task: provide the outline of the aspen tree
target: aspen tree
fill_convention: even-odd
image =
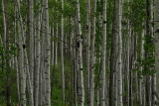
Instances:
[[[134,47],[133,42],[133,31],[132,22],[130,25],[130,52],[129,57],[130,55],[129,60],[132,61],[128,64],[130,64],[129,67],[129,106],[133,106],[132,103],[133,103],[132,94],[132,74],[133,76],[132,72],[133,66],[132,68],[133,64],[133,61],[134,63],[133,58],[131,58],[134,52],[133,51],[133,45]],[[132,46],[132,47],[131,48],[131,46]]]
[[[122,18],[122,0],[119,0],[118,4],[119,2],[119,18],[118,16],[119,20],[119,78],[118,82],[119,86],[119,101],[118,106],[123,106],[123,101],[122,97],[123,99],[122,94],[122,24],[121,26]]]
[[[155,43],[154,41],[155,49],[155,64],[156,78],[156,82],[158,82],[159,80],[159,13],[158,15],[159,11],[159,1],[158,0],[154,0],[154,35]],[[156,96],[158,96],[159,94],[159,83],[155,83],[157,84],[153,86],[155,86],[155,90],[157,90],[153,92],[156,92]]]
[[[19,61],[20,64],[19,65],[20,71],[21,85],[20,84],[21,88],[21,104],[24,106],[26,106],[26,95],[25,91],[26,87],[25,89],[26,85],[26,79],[24,69],[24,55],[22,46],[20,46],[19,49],[20,49],[19,52],[19,59],[20,63]],[[19,39],[18,37],[19,43],[18,45],[23,45],[22,38],[20,35],[22,34],[22,30],[21,32],[22,29],[20,28],[21,26],[20,27],[20,22],[18,22],[18,33]]]
[[[40,68],[39,85],[40,89],[39,87],[39,106],[43,106],[45,102],[46,93],[45,78],[44,69],[45,71],[45,61],[44,63],[45,54],[43,46],[45,45],[45,35],[43,32],[42,34],[41,49],[41,53]],[[45,30],[44,27],[44,21],[42,21],[42,30],[44,31]]]
[[[77,83],[78,79],[78,76],[77,78],[78,74],[78,63],[77,50],[76,48],[73,49],[74,55],[74,94],[75,92],[74,97],[75,95],[74,101],[75,105],[78,106],[78,81]],[[77,40],[77,36],[76,37],[75,35],[77,35],[77,31],[78,26],[76,26],[77,24],[77,16],[75,16],[74,19],[74,26],[75,24],[74,30],[75,34],[74,35],[74,45],[76,46]]]
[[[45,84],[42,82],[45,82],[44,76],[43,78],[44,73],[43,73],[45,69],[44,56],[45,56],[44,53],[44,47],[43,49],[44,43],[44,39],[45,41],[44,36],[45,36],[44,33],[42,33],[41,43],[40,46],[41,44],[40,51],[41,55],[39,56],[41,57],[40,60],[40,68],[39,72],[40,70],[39,75],[39,100],[37,101],[39,101],[38,105],[41,106],[43,106],[45,102],[45,96],[46,98],[45,94],[46,96],[45,91]],[[41,27],[42,31],[44,31],[44,23],[43,18],[45,17],[41,17],[45,14],[43,14],[44,10],[43,12],[44,9],[42,7],[42,12],[40,17],[42,18],[42,26],[41,24],[42,29]]]
[[[130,56],[130,46],[129,41],[130,43],[130,39],[129,35],[130,36],[128,32],[128,35],[127,34],[128,38],[127,52],[127,70],[126,74],[127,72],[126,76],[127,74],[126,80],[127,78],[127,93],[128,91],[127,98],[127,102],[128,100],[127,105],[129,106],[129,98],[130,100],[129,95],[129,68],[130,70],[129,64],[130,58],[129,60]],[[130,33],[130,26],[128,21],[128,29]]]
[[[72,67],[72,73],[71,71],[72,76],[72,80],[71,83],[72,81],[72,86],[70,87],[72,87],[71,91],[72,89],[71,94],[72,92],[70,99],[71,99],[71,103],[74,102],[72,103],[76,105],[75,102],[76,97],[75,96],[75,64],[77,64],[73,61],[75,61],[75,55],[76,57],[75,50],[76,52],[75,47],[70,47],[70,49],[71,63],[73,64]],[[70,18],[71,24],[71,29],[72,27],[71,31],[70,44],[70,45],[74,46],[76,41],[75,40],[75,32],[74,34],[75,28],[74,29],[75,25],[74,20],[73,18]]]
[[[90,45],[91,43],[90,50],[90,98],[91,96],[90,101],[90,106],[94,106],[94,102],[95,94],[94,96],[95,93],[94,84],[95,86],[94,81],[94,75],[95,61],[96,57],[95,59],[95,42],[96,28],[96,19],[95,12],[96,14],[97,3],[96,5],[97,1],[95,0],[94,1],[94,8],[93,12],[94,12],[93,16],[92,29],[91,40]]]
[[[46,101],[46,80],[45,75],[46,77],[45,73],[46,67],[45,57],[46,59],[46,48],[44,48],[46,44],[45,40],[46,38],[46,33],[42,33],[42,37],[41,48],[41,71],[40,69],[41,73],[41,78],[43,79],[39,82],[43,85],[41,85],[41,89],[42,93],[40,95],[41,100],[40,103],[41,105],[45,105]],[[45,26],[46,20],[46,16],[44,0],[43,1],[42,16],[42,31],[45,32],[46,30],[46,26],[45,28],[46,24]]]
[[[20,70],[21,82],[21,105],[26,106],[26,74],[24,68],[24,56],[23,45],[23,41],[24,31],[22,23],[22,19],[20,11],[20,2],[21,1],[17,0],[18,14],[19,18],[18,23],[18,33],[19,39],[18,37],[19,43],[19,50],[20,48],[19,53],[19,61],[20,65],[19,66]]]
[[[155,97],[153,93],[154,88],[153,84],[154,85],[156,80],[155,75],[155,74],[151,76],[150,90],[150,96],[151,94],[150,99],[150,103],[151,101],[150,106],[155,106],[154,102],[156,98]],[[154,6],[153,8],[154,4],[153,6],[154,1],[150,0],[150,17],[151,15],[150,23],[154,23],[154,14],[153,16],[154,12]],[[150,32],[151,30],[150,35],[152,39],[154,36],[154,28],[152,24],[150,24]],[[153,70],[154,70],[154,66],[150,69]],[[153,54],[153,58],[154,56],[154,50],[152,54]]]
[[[46,54],[45,59],[45,66],[46,64],[45,74],[46,86],[45,84],[46,88],[46,101],[45,105],[47,106],[51,106],[51,97],[50,99],[51,95],[50,96],[51,92],[51,88],[50,83],[51,85],[50,80],[50,57],[51,59],[50,54],[50,35],[49,31],[50,33],[49,28],[49,20],[48,5],[48,0],[45,0],[44,2],[45,8],[44,6],[45,16],[45,24],[46,30],[45,34],[46,32],[45,39],[46,48],[45,51]]]
[[[78,27],[78,29],[79,33],[78,31],[77,42],[77,52],[78,56],[77,54],[78,58],[78,63],[79,61],[78,66],[79,66],[78,69],[80,76],[80,80],[81,88],[80,86],[81,91],[80,106],[84,106],[85,98],[84,83],[83,68],[82,53],[82,39],[83,41],[82,36],[81,22],[80,9],[80,5],[79,0],[76,0],[77,15]]]
[[[18,21],[19,39],[19,41],[20,55],[21,53],[20,58],[21,60],[19,61],[23,61],[20,63],[22,64],[20,68],[21,68],[21,75],[22,79],[21,84],[22,88],[20,89],[24,89],[22,91],[21,97],[23,98],[21,98],[22,104],[23,105],[25,106],[26,104],[26,96],[25,92],[26,88],[26,76],[27,78],[28,83],[29,99],[29,105],[32,106],[34,105],[33,94],[33,87],[30,76],[28,60],[26,52],[26,48],[25,44],[24,40],[25,42],[25,38],[24,34],[25,30],[23,29],[22,18],[20,11],[20,5],[19,0],[17,0],[18,9],[19,17],[20,21]]]
[[[57,60],[57,56],[58,58],[57,54],[58,48],[58,42],[59,41],[55,40],[54,44],[55,46],[54,59],[54,65],[56,66],[58,61]],[[59,39],[58,38],[58,31],[59,33],[58,26],[59,26],[57,21],[56,23],[55,21],[55,39]],[[56,11],[56,14],[58,14],[58,11]],[[57,0],[54,1],[57,2]],[[57,18],[57,17],[56,16],[56,18]]]
[[[35,106],[38,106],[39,104],[39,85],[40,81],[39,83],[40,69],[40,53],[41,55],[40,48],[40,42],[41,44],[40,39],[40,23],[41,25],[40,20],[41,13],[40,10],[40,1],[37,1],[38,4],[39,2],[38,13],[36,20],[36,27],[37,31],[36,29],[35,40],[35,51],[36,49],[35,54],[36,52],[35,59],[35,82],[34,80],[35,84],[35,93],[34,95],[35,99],[34,97],[35,104],[34,102]]]
[[[118,87],[119,89],[118,81],[119,77],[119,73],[118,68],[119,70],[118,62],[119,64],[119,59],[117,57],[116,64],[116,72],[114,74],[114,80],[113,78],[114,82],[114,97],[115,101],[114,105],[117,106],[118,106],[119,99],[118,92],[119,92]],[[118,43],[118,39],[117,37],[117,42],[115,43]],[[117,50],[118,50],[118,49],[117,48]]]
[[[130,100],[129,95],[129,75],[130,65],[129,61],[130,63],[130,34],[131,32],[130,21],[131,20],[127,19],[128,27],[128,33],[127,34],[128,38],[127,42],[128,42],[127,46],[126,50],[127,48],[127,54],[126,59],[127,57],[126,63],[127,61],[126,71],[127,69],[126,73],[127,87],[127,93],[128,91],[127,96],[127,106],[129,106],[129,98]],[[130,6],[128,6],[128,11],[130,8]],[[127,0],[128,3],[131,3],[129,2],[131,1]]]
[[[19,81],[20,83],[19,78],[19,70],[17,57],[16,56],[14,61],[15,61],[14,67],[16,70],[16,77],[17,89],[18,101],[19,103],[20,101],[20,92]]]
[[[29,5],[28,3],[29,7],[29,70],[31,74],[31,78],[33,86],[34,88],[34,4],[33,0],[29,0]]]
[[[101,105],[104,106],[106,105],[106,97],[105,99],[106,91],[106,86],[105,88],[106,84],[105,86],[106,80],[106,45],[107,31],[106,33],[107,27],[107,18],[106,14],[107,10],[106,7],[107,9],[107,0],[104,0],[103,3],[103,34],[102,49],[102,94],[101,101]]]
[[[17,88],[18,102],[20,102],[20,92],[19,81],[20,83],[19,78],[19,69],[18,62],[19,62],[17,58],[19,57],[17,56],[14,57],[14,63],[15,61],[14,66],[14,67],[16,71],[16,80]],[[14,46],[17,47],[16,43],[17,41],[18,36],[17,35],[17,22],[15,17],[14,28],[14,32],[15,30],[14,35],[15,37],[14,44],[15,42]],[[17,7],[15,4],[14,8],[14,12],[16,13],[14,13],[16,18],[17,14]]]
[[[86,32],[87,36],[86,34],[87,38],[87,49],[86,47],[87,53],[87,102],[88,106],[90,105],[90,97],[91,99],[90,94],[91,96],[90,92],[91,94],[90,89],[90,43],[91,29],[91,21],[90,16],[91,12],[90,14],[91,9],[90,0],[87,0],[87,8],[86,23]]]
[[[113,10],[113,18],[112,29],[112,33],[111,44],[112,42],[111,46],[110,61],[110,74],[109,78],[110,76],[109,83],[109,106],[112,106],[113,104],[113,84],[114,86],[113,81],[113,76],[114,68],[114,64],[115,60],[114,62],[115,56],[115,45],[116,37],[115,36],[116,32],[115,28],[116,29],[115,25],[116,23],[116,4],[117,0],[114,0],[114,4],[113,7],[114,5]]]
[[[2,1],[2,7],[3,17],[4,29],[4,43],[6,40],[6,20],[5,13],[4,4],[3,0]]]
[[[24,51],[24,65],[27,77],[27,82],[28,84],[27,85],[29,93],[29,100],[30,98],[29,102],[29,106],[34,106],[33,93],[33,87],[32,82],[30,76],[29,68],[29,64],[27,55],[26,48],[22,48],[24,49],[23,53]],[[23,43],[24,45],[24,40]],[[24,39],[24,36],[23,37]]]
[[[139,89],[140,95],[139,93],[140,97],[139,96],[140,99],[140,105],[142,105],[143,97],[144,96],[142,96],[144,92],[143,89],[143,76],[141,74],[141,79],[139,81],[139,86],[140,84]],[[144,59],[144,42],[143,37],[144,39],[145,30],[143,29],[141,37],[141,50],[140,48],[141,52],[140,50],[141,54],[141,59]],[[143,66],[141,66],[140,69],[141,72],[143,70]]]
[[[116,14],[117,19],[116,17],[116,32],[118,32],[118,33],[114,34],[116,35],[116,38],[114,42],[116,43],[114,44],[115,48],[116,48],[114,54],[115,52],[114,56],[115,56],[114,62],[115,62],[114,68],[115,72],[113,74],[113,83],[114,89],[113,87],[114,93],[113,94],[115,101],[116,102],[112,105],[114,105],[118,106],[119,104],[119,85],[120,87],[119,82],[119,65],[120,67],[119,60],[119,55],[120,55],[119,51],[120,47],[119,49],[120,44],[119,46],[120,42],[119,44],[120,40],[119,42],[119,0],[117,0],[116,6],[116,10],[117,10],[115,16]]]
[[[152,95],[152,103],[151,101],[152,106],[157,106],[155,105],[156,97],[153,92],[154,91],[156,91],[156,75],[155,73],[152,77],[152,85],[151,89],[152,93],[151,91]],[[151,0],[150,2],[151,4],[151,23],[154,23],[154,1]],[[153,39],[154,35],[154,27],[152,24],[151,29],[151,36]],[[154,56],[154,51],[153,54]],[[153,66],[153,68],[154,68],[154,67]]]
[[[63,48],[64,44],[63,42],[64,40],[64,21],[63,14],[61,14],[61,40],[60,44],[61,48],[61,62],[62,68],[61,66],[62,70],[61,72],[62,74],[62,98],[64,102],[65,100],[65,78],[64,65],[64,53],[63,55],[64,46]],[[64,2],[65,1],[61,0],[62,10],[64,10]]]

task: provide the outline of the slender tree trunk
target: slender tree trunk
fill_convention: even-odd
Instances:
[[[80,86],[81,94],[80,96],[81,96],[80,100],[81,98],[80,102],[80,106],[84,106],[85,98],[84,83],[83,67],[82,54],[82,45],[83,47],[82,43],[83,39],[82,40],[82,35],[81,22],[80,9],[80,5],[79,0],[76,0],[77,15],[78,25],[78,30],[79,32],[77,38],[77,50],[78,54],[77,52],[78,56],[77,54],[79,60],[78,63],[79,61],[78,65],[79,65],[78,69],[80,76],[80,80],[81,88]]]
[[[2,7],[3,17],[4,29],[4,42],[6,42],[6,18],[5,13],[4,4],[3,0],[2,1]]]
[[[49,20],[48,5],[48,0],[45,0],[44,3],[44,4],[45,20],[44,18],[45,22],[44,20],[45,24],[45,29],[46,27],[45,34],[45,43],[46,47],[45,52],[46,53],[45,56],[46,54],[45,59],[45,63],[46,67],[45,72],[45,78],[46,86],[45,84],[46,88],[46,100],[45,105],[47,106],[51,106],[51,87],[50,83],[51,85],[50,80],[50,57],[51,59],[50,54],[50,48],[51,50],[50,45],[50,33],[49,29],[50,31],[49,24]]]
[[[90,82],[90,43],[91,29],[91,21],[90,16],[91,12],[90,14],[91,10],[91,9],[90,5],[91,6],[90,2],[92,1],[88,0],[87,1],[87,8],[86,23],[86,32],[87,36],[86,34],[87,38],[87,48],[86,46],[87,54],[87,105],[90,106],[90,97],[91,99],[90,94],[91,96],[90,85],[91,85]]]
[[[122,97],[123,99],[122,94],[122,24],[121,26],[122,18],[122,0],[119,0],[119,78],[118,82],[119,86],[119,102],[118,106],[123,106],[123,100]]]
[[[115,28],[116,20],[116,2],[118,1],[114,0],[113,14],[113,18],[112,33],[111,44],[112,42],[111,46],[111,50],[110,61],[110,77],[109,81],[110,79],[109,84],[109,106],[112,106],[113,104],[113,87],[114,83],[113,85],[113,79],[114,65],[114,60],[115,56],[114,58],[115,54],[114,52],[115,50],[115,43],[116,39],[115,41],[116,27]]]
[[[151,86],[152,90],[151,88],[152,92],[152,102],[151,100],[152,106],[157,106],[155,105],[156,97],[154,93],[155,90],[156,92],[156,75],[155,73],[152,77],[152,88]],[[151,23],[154,23],[154,1],[151,0],[150,4],[151,2]],[[152,39],[154,36],[154,27],[152,24],[151,29],[152,27],[151,32]],[[155,57],[154,53],[153,51],[153,54]],[[153,69],[154,71],[154,67],[155,67],[154,65]]]
[[[141,74],[141,79],[139,81],[139,86],[140,84],[139,91],[140,95],[139,93],[140,97],[139,96],[140,99],[140,105],[142,105],[142,100],[143,100],[142,96],[143,90],[142,88],[143,84],[142,85],[143,81],[143,76]],[[141,59],[144,59],[144,54],[143,56],[144,52],[144,47],[143,49],[144,41],[143,39],[144,35],[144,30],[142,31],[141,40],[141,50],[140,48],[141,52]],[[140,68],[140,73],[142,73],[143,67]]]
[[[86,32],[87,36],[86,34],[87,38],[87,49],[86,47],[87,53],[87,102],[88,106],[90,106],[91,99],[89,98],[91,98],[90,94],[91,96],[90,85],[91,85],[90,82],[90,68],[91,70],[90,65],[90,44],[91,30],[91,17],[90,19],[91,13],[91,6],[90,8],[91,4],[91,1],[89,0],[87,0],[87,15],[86,18],[87,18],[86,22],[87,20],[86,25]]]
[[[29,106],[34,106],[33,93],[33,87],[32,82],[30,76],[29,68],[29,64],[27,55],[26,48],[23,47],[24,57],[24,64],[27,77],[27,79],[28,85],[27,85],[29,93],[29,98],[30,102],[29,100]],[[23,43],[24,45],[24,40]]]
[[[40,23],[41,25],[40,20],[41,13],[40,10],[40,5],[38,8],[39,12],[38,10],[38,15],[36,19],[36,28],[37,28],[35,36],[35,48],[36,52],[35,50],[36,55],[35,60],[35,93],[34,97],[36,98],[34,98],[35,102],[34,105],[37,106],[39,105],[39,85],[40,81],[39,83],[40,69],[40,58],[41,54],[40,49]],[[37,1],[37,3],[41,3],[39,2]]]
[[[159,13],[158,15],[159,11],[159,7],[158,4],[159,6],[159,1],[158,0],[154,0],[154,35],[155,43],[154,41],[155,49],[155,64],[156,78],[156,82],[158,82],[159,80],[159,47],[158,49],[159,45]],[[154,84],[155,89],[153,90],[157,90],[153,92],[156,92],[156,96],[158,96],[159,98],[158,94],[159,96],[159,83],[156,83],[156,85]],[[159,101],[158,99],[157,102]]]
[[[155,74],[151,76],[151,80],[150,91],[151,97],[150,95],[151,105],[149,106],[156,106],[154,102],[155,100],[156,102],[156,100],[155,96],[153,92],[154,90],[154,86],[156,79],[155,78]],[[154,1],[150,0],[150,9],[151,19],[151,23],[154,23]],[[155,37],[154,36],[154,26],[150,24],[151,26],[150,27],[151,31],[150,35],[151,33],[151,38]],[[153,58],[155,55],[154,54],[154,50],[152,54],[153,54]],[[154,66],[153,65],[152,70],[154,70]]]
[[[28,10],[29,14],[29,27],[28,25],[29,33],[29,69],[31,74],[31,78],[33,86],[34,89],[34,31],[33,33],[34,29],[34,4],[33,0],[29,0],[29,5],[28,3],[29,7],[29,12]]]
[[[19,80],[19,65],[18,64],[19,62],[17,58],[19,56],[15,56],[14,59],[14,67],[16,71],[16,80],[17,88],[18,102],[20,102],[20,93]],[[14,37],[15,35],[15,39],[14,44],[15,42],[14,46],[18,48],[18,45],[16,44],[18,36],[17,35],[17,23],[16,18],[15,18],[14,27],[15,32],[13,33],[15,33]],[[17,16],[17,7],[15,4],[15,17]]]
[[[45,45],[45,33],[43,33],[42,34],[41,49],[41,61],[40,66],[41,64],[40,70],[41,68],[40,73],[41,80],[40,78],[41,81],[40,82],[41,86],[40,89],[41,93],[40,91],[40,96],[39,105],[41,105],[41,106],[45,104],[46,92],[46,87],[45,82],[46,84],[45,76],[45,72],[44,71],[46,70],[45,55],[45,47],[44,49]],[[43,7],[43,14],[42,21],[43,19],[42,24],[42,31],[44,32],[45,30],[45,21],[44,23],[45,16],[45,12]]]
[[[20,2],[21,1],[17,0],[18,11],[18,15],[20,20],[18,20],[18,32],[19,40],[18,38],[19,42],[19,61],[20,65],[18,66],[20,66],[20,70],[21,82],[21,105],[26,106],[26,74],[24,68],[24,53],[23,49],[24,45],[23,47],[24,44],[23,43],[24,37],[23,39],[24,35],[24,31],[22,21],[23,23],[22,18],[20,11]]]
[[[61,16],[61,43],[60,41],[61,49],[61,58],[62,72],[62,98],[64,103],[65,101],[65,78],[64,65],[64,53],[63,55],[64,47],[64,42],[63,44],[64,38],[64,22],[63,13]],[[64,2],[65,1],[61,0],[62,6],[62,10],[64,10]]]
[[[90,44],[91,42],[90,51],[90,98],[91,96],[90,101],[90,106],[94,106],[94,102],[95,98],[94,93],[95,95],[94,89],[95,91],[94,86],[94,75],[95,61],[96,57],[95,59],[95,42],[96,28],[96,16],[94,15],[92,22],[92,29],[91,40]],[[94,11],[92,12],[96,13],[96,0],[94,0]]]
[[[19,40],[18,38],[19,42],[19,50],[20,48],[19,53],[19,65],[20,71],[21,83],[20,87],[21,85],[21,105],[26,106],[26,92],[25,94],[26,90],[26,78],[24,68],[24,56],[23,49],[22,44],[23,46],[22,36],[19,35],[23,34],[22,29],[20,25],[20,22],[18,22],[18,32]]]
[[[106,44],[107,32],[106,33],[107,29],[107,18],[106,14],[107,10],[107,2],[108,1],[104,0],[103,5],[103,34],[102,49],[102,94],[101,101],[101,105],[104,106],[106,105],[106,97],[105,99],[106,91],[106,84],[105,86],[106,82],[106,46],[107,48]]]
[[[17,83],[16,81],[17,85],[17,92],[18,98],[18,102],[20,102],[20,93],[19,80],[19,70],[17,57],[15,57],[15,63],[16,75],[16,79]]]
[[[134,106],[132,105],[133,101],[132,94],[133,93],[132,86],[133,72],[132,74],[133,64],[134,60],[133,59],[134,54],[132,53],[134,53],[133,48],[134,47],[133,42],[133,29],[131,25],[130,27],[130,46],[132,46],[130,50],[130,53],[129,57],[130,55],[129,60],[130,60],[129,67],[129,106]]]
[[[130,65],[129,60],[130,62],[130,38],[131,28],[129,19],[127,20],[128,24],[128,34],[127,32],[128,36],[127,34],[128,38],[128,39],[127,43],[128,41],[127,48],[127,61],[126,59],[127,64],[126,69],[127,67],[126,71],[127,70],[126,74],[127,86],[127,93],[128,91],[127,96],[127,106],[129,106],[129,98],[130,100],[129,95],[129,77]],[[129,2],[131,1],[127,0],[128,3],[131,3]],[[130,7],[130,5],[128,8],[129,11]]]

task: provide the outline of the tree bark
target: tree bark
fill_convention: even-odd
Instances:
[[[154,41],[155,49],[155,64],[156,78],[156,82],[159,82],[159,47],[158,49],[159,45],[159,13],[158,15],[159,11],[159,7],[158,4],[159,6],[159,1],[158,0],[154,0],[154,35],[155,43]],[[159,83],[155,83],[157,84],[153,86],[156,88],[153,90],[156,90],[158,96],[159,94]]]
[[[101,100],[101,105],[104,106],[106,105],[106,97],[105,99],[106,91],[106,84],[105,86],[106,82],[106,48],[107,50],[106,46],[107,47],[106,43],[107,37],[107,13],[106,15],[107,11],[107,1],[105,0],[103,2],[103,34],[102,49],[102,93],[101,97],[102,95]]]
[[[65,101],[65,78],[64,65],[64,52],[63,54],[64,50],[64,42],[63,44],[64,40],[64,22],[63,13],[61,16],[61,43],[60,41],[61,49],[61,63],[62,67],[61,65],[62,71],[61,70],[62,76],[62,97],[64,103]],[[62,5],[61,3],[62,7],[62,10],[64,10],[64,1],[62,0],[61,1]]]
[[[80,100],[81,98],[80,102],[80,106],[84,106],[85,98],[84,83],[83,67],[82,55],[82,51],[83,47],[82,48],[83,45],[82,44],[83,38],[82,40],[82,35],[81,22],[80,7],[80,5],[79,0],[76,0],[77,15],[78,27],[78,32],[79,30],[77,37],[77,54],[79,62],[78,60],[79,64],[78,62],[78,67],[79,65],[78,69],[80,76],[80,86],[81,94],[80,95],[81,97]]]
[[[115,39],[116,29],[115,31],[116,27],[115,25],[116,23],[116,2],[118,1],[114,0],[113,14],[113,18],[112,33],[111,44],[111,48],[110,63],[110,74],[109,89],[109,106],[112,106],[113,104],[113,84],[114,86],[113,81],[114,65],[115,67],[114,62],[114,60],[115,56],[114,58],[115,54],[114,52],[115,50],[115,43],[116,39],[115,41],[116,37]]]
[[[51,87],[50,83],[51,85],[50,80],[50,57],[51,59],[50,52],[50,48],[51,50],[50,45],[50,33],[49,29],[50,31],[49,24],[49,15],[48,10],[49,12],[48,7],[48,0],[44,0],[44,5],[45,19],[44,19],[46,31],[45,29],[45,38],[44,36],[45,40],[45,46],[46,44],[45,54],[46,52],[45,57],[45,61],[44,59],[46,67],[45,72],[45,78],[46,86],[45,84],[46,88],[46,100],[45,105],[47,106],[51,106]]]

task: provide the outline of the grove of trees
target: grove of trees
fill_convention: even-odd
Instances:
[[[159,0],[1,0],[0,7],[0,89],[0,106],[158,106],[159,104]]]

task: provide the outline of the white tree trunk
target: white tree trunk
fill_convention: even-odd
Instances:
[[[39,102],[39,106],[43,106],[45,104],[46,92],[46,86],[45,81],[46,83],[45,76],[45,69],[46,71],[45,67],[46,69],[45,64],[45,51],[44,53],[45,49],[44,46],[45,48],[45,35],[43,32],[42,34],[41,49],[41,56],[40,71],[40,82],[39,83],[40,89],[39,94],[40,92],[39,97],[40,95]],[[42,31],[45,31],[44,25],[45,25],[43,20],[42,25]]]
[[[107,18],[106,14],[107,10],[106,7],[107,9],[107,0],[104,0],[103,3],[103,34],[102,49],[102,89],[101,102],[101,106],[105,106],[106,102],[106,97],[105,99],[106,91],[106,45],[107,31],[106,32],[107,26]]]
[[[19,53],[19,63],[20,75],[21,83],[20,81],[21,85],[20,84],[21,88],[21,105],[26,106],[26,77],[24,69],[24,60],[23,47],[22,48],[23,43],[22,36],[21,37],[22,32],[22,28],[19,27],[21,27],[19,21],[18,23],[18,32],[19,40],[18,38],[19,42],[19,50],[20,48]]]
[[[2,9],[3,17],[4,29],[4,45],[6,41],[6,22],[5,24],[6,20],[5,15],[4,4],[3,0],[2,1]]]
[[[119,88],[119,99],[118,106],[123,106],[123,101],[122,97],[123,99],[122,94],[122,24],[121,26],[122,18],[122,0],[119,0],[118,4],[119,2],[119,64],[118,62],[119,68],[119,78],[118,82]]]
[[[46,32],[45,39],[45,47],[46,45],[45,54],[46,52],[45,61],[46,68],[45,71],[45,78],[46,82],[45,80],[46,84],[46,101],[45,105],[47,106],[51,106],[51,87],[50,83],[51,85],[50,80],[50,57],[51,59],[50,54],[50,33],[49,29],[50,31],[49,26],[49,20],[48,5],[48,0],[45,0],[44,2],[45,8],[44,6],[45,16],[46,14],[45,19],[45,24],[46,30],[45,34]]]
[[[39,100],[38,102],[39,98],[39,82],[40,68],[40,60],[41,54],[40,49],[41,51],[40,46],[40,23],[41,25],[40,20],[41,14],[40,10],[40,6],[37,8],[39,8],[38,15],[36,21],[36,28],[37,28],[35,36],[35,48],[36,52],[35,50],[36,55],[34,56],[36,56],[35,59],[35,82],[34,80],[35,84],[35,91],[33,92],[35,92],[34,96],[35,94],[34,98],[35,97],[34,99],[35,103],[34,102],[35,106],[38,106],[39,104]],[[37,3],[41,3],[39,2],[37,1]]]
[[[151,90],[152,98],[151,102],[152,106],[157,106],[155,105],[156,97],[153,92],[154,91],[156,91],[156,75],[155,73],[153,77],[152,75],[151,82],[152,80],[152,85]],[[154,1],[151,0],[151,23],[154,23]],[[151,26],[151,35],[153,39],[154,36],[154,26]],[[153,51],[153,54],[155,57],[154,53]],[[153,69],[154,71],[154,66]]]
[[[34,4],[33,0],[29,0],[29,22],[30,20],[29,25],[29,70],[31,74],[31,78],[33,86],[34,88],[34,31],[33,33],[34,29]]]
[[[16,79],[17,83],[16,81],[17,85],[17,92],[18,98],[18,102],[20,102],[20,93],[19,80],[19,70],[17,57],[15,57],[15,63],[16,75]]]
[[[61,72],[62,74],[62,98],[64,102],[65,100],[65,78],[64,65],[64,52],[63,54],[64,48],[64,42],[63,44],[64,40],[64,21],[63,14],[61,14],[61,40],[60,44],[61,48],[61,62],[62,68],[61,66],[62,70]],[[62,10],[64,10],[64,0],[61,0],[62,6]]]
[[[80,74],[80,80],[81,88],[80,86],[81,91],[81,95],[80,93],[81,98],[80,102],[80,106],[84,106],[85,98],[84,84],[84,80],[83,76],[84,78],[83,72],[83,68],[82,53],[82,45],[83,47],[82,43],[82,39],[83,41],[82,36],[81,21],[80,11],[80,7],[79,0],[76,0],[77,15],[78,25],[78,29],[79,31],[77,39],[77,52],[79,61],[77,62],[79,62],[78,65],[79,66],[78,70]]]
[[[159,82],[159,0],[154,0],[154,35],[155,43],[154,41],[155,49],[155,64],[156,78],[156,82]],[[154,84],[155,90],[157,91],[155,91],[158,97],[159,95],[159,83],[155,83],[157,84]],[[157,101],[159,101],[158,99]]]
[[[42,44],[41,49],[41,72],[42,82],[41,80],[42,86],[42,92],[41,96],[42,95],[41,99],[42,99],[41,103],[43,104],[41,105],[45,105],[46,99],[46,81],[45,76],[46,64],[45,60],[46,52],[46,48],[44,48],[46,44],[46,40],[45,42],[46,37],[44,36],[46,36],[45,33],[42,33],[42,41],[41,46]],[[43,16],[42,21],[43,19],[42,26],[42,31],[45,32],[46,31],[45,22],[46,17],[45,12],[45,5],[43,8]]]
[[[20,5],[19,0],[17,0],[18,11],[18,15],[20,19],[18,22],[18,32],[19,40],[18,38],[19,44],[19,50],[20,48],[19,53],[19,64],[20,62],[19,66],[20,70],[21,84],[21,105],[26,106],[26,75],[24,69],[24,56],[23,45],[23,41],[24,37],[23,39],[24,33],[24,31],[22,23],[22,19],[20,11]]]
[[[20,83],[19,78],[19,65],[18,64],[19,62],[17,58],[19,57],[17,56],[14,57],[14,63],[15,61],[14,66],[14,67],[16,71],[16,78],[17,88],[18,102],[20,102],[20,92],[19,81]],[[15,19],[14,29],[15,31],[15,45],[14,46],[18,48],[18,46],[16,44],[18,38],[17,33],[17,26],[16,17]],[[17,15],[17,8],[15,5],[15,18]]]
[[[33,93],[33,87],[32,82],[30,76],[29,68],[29,64],[27,55],[26,48],[23,48],[24,56],[24,65],[27,77],[27,79],[28,85],[27,85],[29,93],[29,98],[30,102],[29,100],[29,106],[34,106]],[[23,43],[24,43],[24,42],[23,41]]]
[[[142,105],[142,100],[143,100],[142,96],[143,92],[142,85],[143,87],[143,76],[141,74],[141,79],[139,81],[140,88],[139,86],[140,98],[139,96],[140,100],[140,105]],[[141,40],[141,59],[144,59],[144,40],[143,40],[145,32],[144,34],[144,30],[143,29]],[[141,67],[140,70],[141,72],[143,69],[143,67]]]

